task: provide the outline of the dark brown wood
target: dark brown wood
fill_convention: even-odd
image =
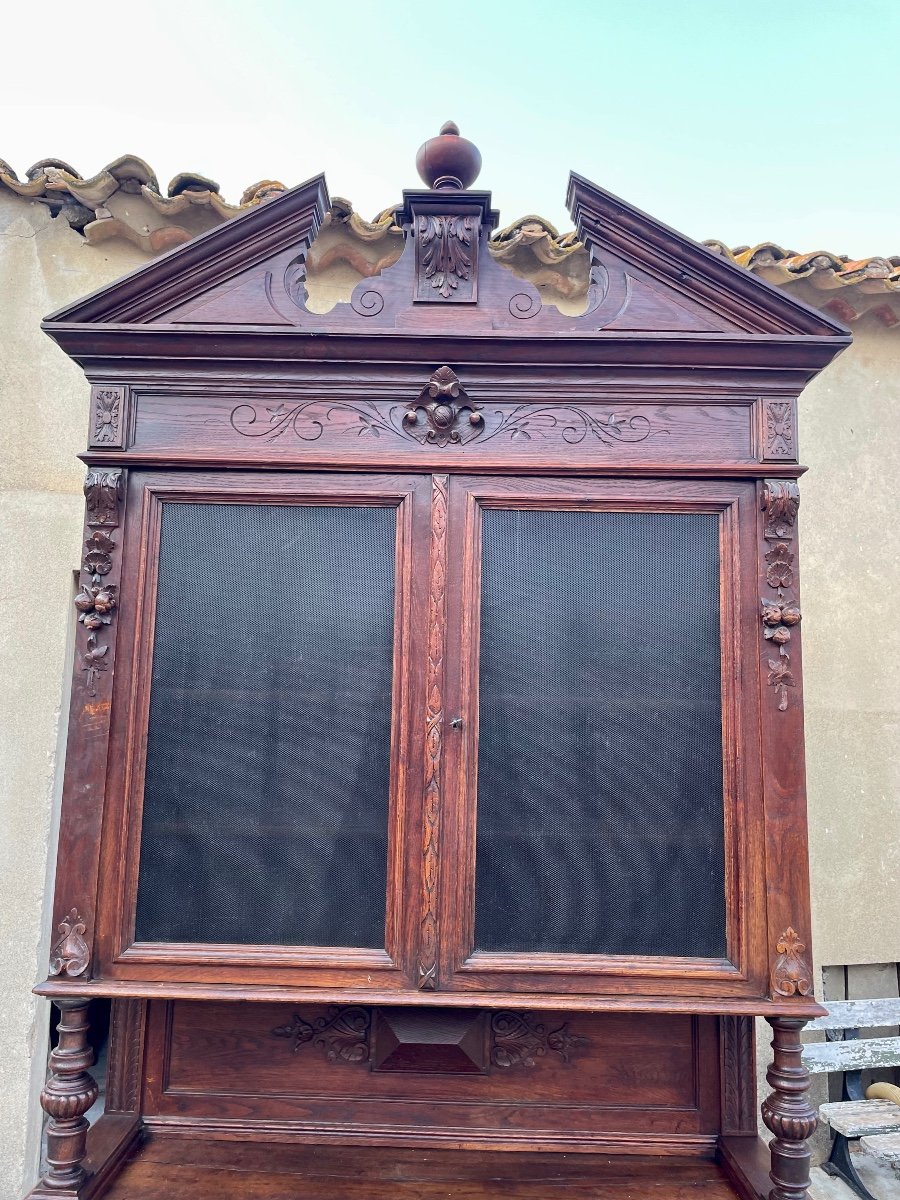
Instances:
[[[204,1154],[185,1140],[157,1135],[137,1154],[108,1194],[112,1200],[151,1200],[163,1194],[177,1200],[214,1195],[222,1200],[244,1200],[249,1194],[267,1200],[293,1200],[299,1193],[311,1200],[494,1200],[498,1195],[518,1200],[542,1200],[558,1196],[573,1200],[628,1200],[637,1195],[655,1200],[734,1200],[739,1195],[724,1168],[711,1159],[699,1160],[645,1156],[506,1154],[467,1151],[364,1150],[320,1146],[298,1147],[211,1142]]]
[[[761,1105],[764,1124],[775,1135],[771,1145],[771,1180],[773,1185],[768,1200],[805,1200],[810,1182],[809,1172],[811,1155],[807,1141],[815,1131],[818,1121],[808,1097],[810,1077],[801,1060],[802,1046],[800,1035],[806,1020],[781,1017],[768,1018],[773,1031],[773,1061],[767,1073],[767,1080],[774,1092]]]
[[[306,258],[331,203],[321,176],[257,207],[47,319],[45,327],[91,381],[84,542],[49,979],[38,986],[72,1021],[46,1090],[56,1160],[36,1195],[104,1196],[366,1195],[548,1196],[705,1195],[760,1200],[751,1017],[766,1014],[777,1031],[768,1118],[776,1127],[773,1200],[798,1200],[805,1194],[804,1121],[795,1032],[819,1010],[812,993],[802,736],[796,403],[799,392],[850,340],[846,329],[579,177],[570,176],[569,205],[591,260],[585,312],[568,318],[492,256],[487,242],[498,221],[488,192],[471,191],[477,152],[449,126],[424,149],[426,188],[406,192],[396,216],[406,240],[400,257],[324,315],[307,309]],[[478,953],[473,946],[481,514],[499,507],[714,514],[719,522],[726,955],[715,959],[630,955]],[[383,948],[137,943],[134,938],[161,513],[180,503],[383,506],[398,515],[386,922]],[[90,997],[113,997],[107,1111],[86,1143],[81,1113],[92,1095],[82,1017]],[[550,1169],[529,1148],[580,1152]],[[505,1158],[464,1156],[465,1147],[518,1152]],[[112,1179],[148,1130],[156,1136]]]
[[[85,1115],[97,1099],[99,1092],[98,1085],[87,1069],[94,1061],[93,1051],[88,1041],[89,1021],[89,1002],[80,998],[56,999],[54,1003],[60,1013],[57,1047],[50,1054],[50,1075],[41,1092],[41,1105],[50,1118],[47,1127],[47,1171],[40,1186],[53,1195],[75,1196],[86,1175],[84,1164],[88,1124]]]

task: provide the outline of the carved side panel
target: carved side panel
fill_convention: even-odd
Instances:
[[[109,1111],[130,1112],[139,1111],[141,1098],[141,1084],[147,1011],[147,1002],[139,999],[113,1000],[111,1016],[106,1106]]]
[[[91,391],[91,408],[89,444],[92,448],[115,449],[124,447],[128,413],[128,388],[123,385],[94,385]]]
[[[724,1016],[720,1018],[722,1043],[722,1074],[723,1088],[722,1127],[724,1133],[737,1133],[756,1132],[756,1090],[755,1086],[756,1068],[754,1048],[754,1023],[752,1017],[738,1016]]]

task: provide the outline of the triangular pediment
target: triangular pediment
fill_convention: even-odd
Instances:
[[[362,278],[349,300],[322,314],[308,309],[305,283],[306,257],[330,205],[324,177],[317,177],[212,230],[47,319],[44,326],[55,337],[65,328],[88,325],[199,330],[282,331],[304,334],[543,337],[694,336],[743,340],[757,336],[846,337],[845,327],[575,174],[570,177],[568,204],[591,260],[586,312],[573,317],[544,302],[536,286],[498,262],[490,252],[489,237],[498,220],[486,192],[423,189],[406,193],[395,220],[405,229],[405,247],[399,259],[375,276]]]

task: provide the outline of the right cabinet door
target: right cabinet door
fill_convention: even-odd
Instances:
[[[753,974],[759,917],[745,899],[762,881],[759,779],[749,751],[758,742],[755,664],[756,636],[754,487],[740,482],[456,479],[451,481],[447,649],[446,814],[442,879],[444,985],[462,989],[733,995],[760,993],[762,981]]]

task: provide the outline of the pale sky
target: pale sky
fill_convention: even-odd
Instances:
[[[270,177],[292,186],[324,170],[331,195],[345,197],[367,218],[399,199],[402,188],[419,186],[413,162],[417,146],[451,117],[480,148],[485,163],[476,187],[492,190],[503,223],[536,212],[565,230],[572,227],[564,206],[568,170],[573,169],[695,238],[718,237],[732,245],[770,240],[798,251],[826,249],[855,256],[900,254],[900,92],[896,68],[900,31],[900,0],[595,0],[553,4],[493,2],[414,3],[199,0],[148,0],[100,5],[42,0],[6,11],[0,77],[0,154],[22,177],[36,159],[60,156],[87,177],[123,153],[136,154],[154,168],[163,189],[180,170],[198,171],[219,181],[225,198],[235,201],[248,184]]]

